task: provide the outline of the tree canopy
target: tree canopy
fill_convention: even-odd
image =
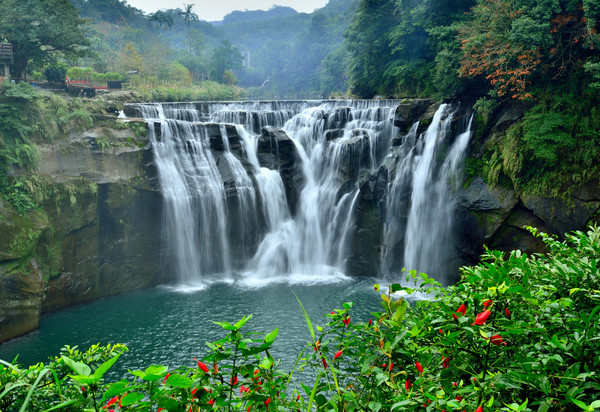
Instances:
[[[14,61],[14,69],[16,77],[25,77],[28,64],[32,63],[37,67],[41,67],[46,63],[54,61],[59,57],[70,58],[80,57],[86,55],[89,42],[84,31],[85,20],[79,17],[77,9],[67,0],[1,0],[0,5],[0,37],[4,37],[13,45]]]

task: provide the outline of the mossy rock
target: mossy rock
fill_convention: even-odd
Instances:
[[[0,262],[11,260],[15,260],[29,256],[35,248],[42,231],[49,226],[49,221],[47,216],[43,211],[36,209],[32,209],[24,216],[20,215],[12,206],[0,200],[0,215],[3,217],[0,221]]]

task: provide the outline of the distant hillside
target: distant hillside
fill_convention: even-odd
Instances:
[[[69,0],[91,24],[89,34],[96,57],[80,63],[103,71],[124,71],[123,57],[127,55],[130,65],[142,65],[139,72],[170,79],[170,74],[159,74],[158,70],[171,62],[181,63],[191,72],[194,80],[204,80],[211,77],[210,71],[215,51],[228,41],[244,55],[244,68],[233,70],[240,87],[256,89],[250,95],[257,98],[291,98],[324,97],[347,90],[345,71],[348,53],[343,45],[343,35],[356,11],[359,0],[330,0],[326,6],[311,13],[300,13],[290,7],[275,6],[268,10],[234,11],[225,16],[221,22],[208,22],[203,19],[202,8],[193,7],[194,17],[186,22],[181,8],[165,10],[152,14],[147,14],[121,0]]]
[[[280,6],[274,6],[267,11],[263,10],[241,11],[237,10],[230,13],[225,16],[220,24],[230,24],[245,21],[250,21],[280,17],[299,14],[296,10],[290,7]]]

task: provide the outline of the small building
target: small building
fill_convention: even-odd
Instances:
[[[12,44],[8,43],[0,43],[0,82],[2,79],[6,79],[10,80],[10,65],[13,64],[13,53]]]

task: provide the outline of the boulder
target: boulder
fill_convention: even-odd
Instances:
[[[522,195],[522,201],[524,206],[529,209],[544,222],[550,233],[562,236],[567,232],[584,228],[586,224],[598,211],[600,207],[600,199],[583,201],[576,198],[566,200],[550,198],[542,196]],[[584,187],[578,192],[579,196],[585,197],[591,194]]]
[[[406,133],[414,123],[420,119],[429,109],[433,102],[428,99],[405,99],[397,106],[394,118],[394,126],[400,128],[402,133]]]

